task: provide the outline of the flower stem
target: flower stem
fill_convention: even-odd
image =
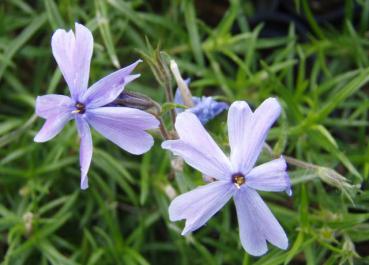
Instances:
[[[317,165],[300,160],[289,156],[283,155],[283,157],[286,161],[288,164],[296,166],[301,168],[310,169],[318,169],[319,167]],[[272,148],[267,144],[265,143],[264,147],[272,157],[277,158],[279,158],[273,152]]]
[[[167,102],[173,103],[174,101],[174,99],[172,89],[169,85],[166,85],[165,88],[164,87]],[[172,109],[168,112],[170,112],[170,115],[173,126],[174,126],[176,118],[176,114],[174,109]]]
[[[164,122],[162,118],[163,117],[157,116],[156,117],[159,121],[159,129],[161,134],[163,138],[163,139],[168,140],[172,139],[171,138],[164,124]]]

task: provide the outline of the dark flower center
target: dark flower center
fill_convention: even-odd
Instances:
[[[232,175],[232,181],[238,188],[246,182],[246,180],[245,176],[241,173],[236,173]]]
[[[83,103],[77,102],[75,106],[76,108],[76,112],[80,114],[84,114],[86,110],[85,107],[85,105]]]

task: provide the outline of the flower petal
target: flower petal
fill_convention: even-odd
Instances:
[[[79,101],[81,95],[87,90],[90,67],[90,65],[93,49],[93,36],[89,29],[81,24],[75,23],[75,35],[71,30],[67,32],[61,29],[56,30],[52,37],[51,45],[53,54],[66,81],[70,90],[72,98]]]
[[[272,244],[282,249],[287,249],[288,245],[288,239],[283,229],[268,207],[257,192],[244,186],[244,187],[239,190],[234,197],[240,230],[240,237],[243,248],[251,255],[258,256],[265,254],[268,250],[266,241],[268,241]]]
[[[200,98],[193,97],[193,100],[195,104],[195,106],[186,110],[186,111],[190,111],[196,115],[202,124],[205,124],[214,118],[229,107],[228,106],[225,102],[218,102],[213,99],[213,97],[206,97],[204,96]]]
[[[235,171],[239,171],[238,165],[242,164],[242,161],[244,156],[243,152],[244,148],[243,144],[246,140],[244,139],[248,136],[247,127],[251,122],[252,118],[252,112],[248,104],[244,101],[235,101],[230,107],[228,113],[228,135],[231,152],[230,159],[233,167]]]
[[[88,188],[88,178],[87,174],[91,163],[93,150],[92,139],[90,129],[88,123],[81,117],[76,116],[76,120],[77,128],[80,138],[80,156],[81,178],[81,182],[80,186],[82,190],[84,190]]]
[[[68,113],[62,113],[59,115],[53,116],[48,118],[41,129],[40,130],[34,138],[35,143],[36,142],[45,142],[55,137],[64,127],[67,122],[72,118],[72,114]]]
[[[50,95],[38,96],[36,99],[35,111],[37,115],[45,119],[49,118],[50,117],[56,116],[69,112],[71,113],[73,111],[74,101],[69,97],[63,95],[49,94]]]
[[[171,150],[184,158],[190,165],[199,170],[206,175],[219,179],[228,179],[231,175],[231,168],[229,160],[207,132],[197,117],[192,112],[183,112],[178,115],[176,121],[175,126],[180,139],[175,141],[167,141],[162,144],[163,148]],[[197,156],[202,162],[197,161],[191,158],[192,154]],[[200,165],[206,161],[206,164]]]
[[[87,110],[86,115],[88,121],[92,127],[105,137],[123,149],[133,154],[141,154],[147,152],[152,146],[154,142],[152,136],[144,130],[157,128],[159,124],[158,120],[152,115],[143,111],[135,109],[122,107],[103,107],[101,108],[91,109]]]
[[[172,151],[174,155],[177,155],[181,157],[185,160],[187,164],[194,168],[198,170],[203,174],[209,177],[218,179],[219,180],[225,180],[230,179],[231,175],[231,171],[226,168],[224,168],[222,164],[217,163],[216,158],[215,160],[211,153],[204,153],[199,150],[201,149],[195,148],[189,144],[180,140],[167,140],[162,143],[162,148]]]
[[[273,124],[279,116],[281,111],[281,107],[276,98],[268,98],[258,107],[252,115],[250,120],[245,123],[244,128],[239,127],[239,131],[244,129],[244,134],[242,142],[238,143],[241,150],[235,153],[239,152],[241,154],[232,156],[233,160],[232,165],[238,167],[233,169],[243,172],[245,175],[249,172],[254,165],[262,149],[269,130]],[[237,145],[237,142],[234,142],[233,145]]]
[[[290,179],[286,171],[287,165],[285,159],[282,157],[271,161],[260,165],[252,169],[248,174],[246,178],[246,185],[251,188],[263,191],[286,191],[291,196],[291,186]]]
[[[142,62],[142,60],[137,60],[136,62],[109,75],[101,79],[90,87],[86,92],[82,98],[82,102],[86,104],[88,108],[94,108],[103,106],[108,104],[115,100],[122,92],[127,84],[140,76],[141,75],[130,75],[138,63]]]
[[[204,225],[207,221],[225,205],[235,192],[236,188],[232,183],[224,181],[216,181],[209,184],[201,186],[189,192],[183,194],[175,198],[171,203],[169,207],[169,217],[171,221],[176,221],[186,219],[186,223],[182,235],[184,235],[197,229]]]

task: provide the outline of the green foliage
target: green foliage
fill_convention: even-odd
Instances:
[[[6,0],[0,3],[0,259],[3,265],[39,264],[67,265],[82,264],[192,264],[368,264],[369,194],[368,95],[369,67],[367,38],[369,1],[361,0],[364,12],[357,18],[359,26],[355,28],[350,3],[345,7],[346,21],[342,26],[321,28],[314,19],[306,0],[297,1],[300,12],[304,11],[313,30],[307,42],[300,42],[292,23],[287,37],[261,38],[262,24],[251,30],[247,22],[250,5],[247,1],[232,0],[216,25],[210,25],[197,13],[196,1],[141,1],[105,0],[85,1],[54,0],[34,1]],[[192,78],[191,88],[194,95],[200,95],[205,91],[229,102],[240,98],[255,106],[269,96],[277,96],[283,106],[283,115],[268,137],[273,155],[285,154],[291,160],[290,173],[293,185],[293,197],[271,193],[262,194],[289,236],[290,246],[286,252],[270,246],[269,253],[259,259],[248,256],[240,245],[234,207],[231,203],[197,232],[185,238],[179,235],[184,223],[171,223],[168,219],[167,207],[173,194],[188,190],[202,183],[201,174],[184,165],[184,173],[174,175],[170,169],[170,156],[160,148],[160,136],[151,152],[137,157],[128,154],[97,134],[93,135],[95,149],[90,174],[90,189],[79,191],[80,174],[78,160],[79,142],[74,125],[69,125],[53,140],[44,144],[33,143],[33,137],[43,122],[34,115],[35,96],[50,93],[69,93],[51,54],[50,38],[53,31],[60,27],[73,27],[75,21],[84,22],[93,32],[95,42],[90,84],[122,65],[127,65],[143,55],[136,51],[146,51],[148,42],[176,60],[184,76]],[[165,90],[157,82],[146,61],[136,69],[143,76],[128,87],[128,91],[138,91],[164,104]],[[220,144],[226,149],[225,114],[206,125]],[[176,105],[166,103],[163,113],[166,122],[170,124],[169,113]],[[264,157],[270,159],[266,151]]]

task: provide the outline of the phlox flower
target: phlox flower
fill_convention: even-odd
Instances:
[[[219,102],[214,100],[211,96],[207,97],[205,96],[199,97],[193,96],[192,99],[194,106],[185,110],[194,113],[198,117],[202,124],[206,124],[206,123],[214,118],[228,108],[228,104],[224,102]],[[174,99],[175,103],[184,105],[179,89],[177,89],[175,93],[175,97]],[[176,108],[176,112],[179,113],[183,112],[183,109],[179,108]],[[188,87],[190,79],[186,79],[185,81]]]
[[[230,147],[230,157],[226,156],[207,132],[195,115],[188,111],[178,114],[175,127],[179,136],[179,140],[169,140],[162,143],[162,147],[183,158],[187,164],[198,170],[204,175],[215,179],[215,181],[178,196],[171,203],[169,207],[169,217],[171,221],[186,220],[182,235],[185,235],[201,227],[233,197],[235,203],[238,218],[240,239],[243,247],[249,254],[257,256],[263,255],[267,250],[267,241],[282,249],[286,249],[288,245],[288,239],[283,229],[257,191],[271,191],[275,192],[284,191],[291,195],[291,187],[289,177],[286,171],[286,163],[283,157],[271,161],[254,167],[257,159],[263,147],[268,131],[280,114],[281,108],[277,100],[273,98],[268,98],[253,112],[245,101],[234,102],[230,107],[228,113],[228,135]]]
[[[61,29],[56,30],[52,37],[51,43],[53,55],[69,88],[71,97],[53,94],[36,97],[36,114],[47,121],[34,138],[34,142],[45,142],[53,138],[61,131],[68,121],[75,119],[80,139],[81,190],[89,187],[87,174],[91,162],[93,150],[90,126],[112,142],[128,152],[134,154],[141,154],[149,150],[153,144],[153,137],[144,130],[158,127],[159,122],[153,115],[133,108],[106,106],[115,100],[127,84],[136,79],[140,75],[130,75],[140,60],[101,79],[88,88],[88,83],[91,57],[93,52],[93,37],[89,29],[80,24],[75,23],[75,33],[71,30],[67,32]]]

